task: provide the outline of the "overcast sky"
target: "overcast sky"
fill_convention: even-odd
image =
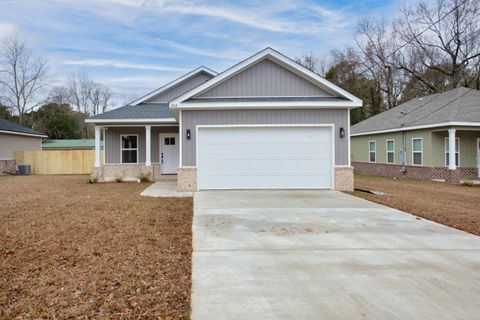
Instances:
[[[318,1],[302,0],[246,1],[120,0],[0,0],[0,39],[15,33],[37,53],[48,59],[51,74],[61,83],[73,71],[85,71],[95,80],[110,86],[120,96],[141,95],[203,64],[216,71],[221,71],[264,48],[270,46],[293,58],[308,50],[320,54],[327,54],[332,49],[353,46],[357,23],[365,17],[390,18],[412,0],[356,0]]]

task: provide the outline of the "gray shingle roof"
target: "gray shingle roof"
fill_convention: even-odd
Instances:
[[[278,96],[280,97],[232,97],[234,98],[229,97],[211,98],[193,98],[186,101],[189,102],[196,103],[213,102],[211,103],[218,102],[258,102],[281,101],[349,101],[348,99],[340,97],[330,97],[314,96],[284,97]]]
[[[23,126],[13,122],[5,120],[6,119],[0,119],[0,130],[4,131],[8,131],[20,133],[21,133],[44,136],[45,134]]]
[[[386,130],[391,129],[398,129],[405,127],[434,124],[453,121],[472,122],[476,122],[480,125],[480,91],[461,87],[449,91],[411,100],[392,109],[379,114],[355,125],[351,129],[352,134]]]
[[[169,107],[168,103],[147,103],[149,104],[128,105],[94,116],[88,119],[100,120],[104,120],[129,119],[154,119],[175,118]]]

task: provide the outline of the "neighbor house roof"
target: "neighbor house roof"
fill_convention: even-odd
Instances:
[[[177,122],[167,103],[143,103],[145,104],[132,105],[128,105],[109,111],[103,113],[89,118],[85,121],[87,122],[99,123],[104,122],[172,122]]]
[[[394,108],[379,114],[355,125],[351,129],[351,136],[394,131],[400,131],[451,125],[480,126],[480,91],[461,87],[449,91],[413,99]]]
[[[0,133],[14,134],[19,135],[33,136],[40,137],[48,137],[44,134],[39,132],[32,129],[10,121],[4,119],[0,119]]]
[[[93,139],[60,139],[56,140],[48,140],[42,143],[42,149],[94,149],[95,145],[95,140]],[[103,139],[101,142],[101,146],[103,147]]]

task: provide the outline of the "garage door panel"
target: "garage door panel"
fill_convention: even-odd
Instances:
[[[198,169],[198,184],[200,189],[287,188],[330,188],[332,171],[332,148],[331,127],[228,127],[226,128],[199,128],[198,135],[197,165]]]

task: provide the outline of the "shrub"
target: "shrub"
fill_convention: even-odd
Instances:
[[[98,173],[94,173],[96,174],[91,174],[88,182],[91,184],[97,183],[99,178],[99,177]]]
[[[144,172],[140,171],[138,175],[135,177],[141,182],[146,182],[150,181],[151,176],[151,172]]]
[[[125,176],[125,172],[121,173],[123,174],[116,174],[115,177],[115,181],[118,183],[122,183],[124,180]]]
[[[469,186],[470,187],[474,185],[472,184],[474,184],[472,180],[465,179],[467,180],[463,180],[462,184],[465,186]]]

